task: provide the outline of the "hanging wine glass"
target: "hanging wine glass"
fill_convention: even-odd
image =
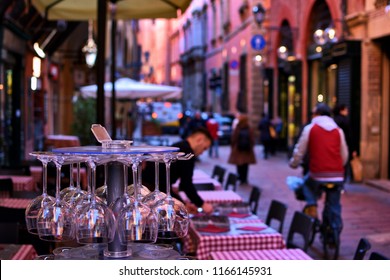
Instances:
[[[48,204],[54,204],[55,198],[47,194],[47,166],[51,159],[53,154],[49,152],[34,152],[29,155],[35,156],[41,161],[42,165],[42,194],[31,201],[27,207],[25,211],[25,217],[27,229],[29,233],[33,234],[38,235],[37,223],[37,219],[39,211]]]
[[[69,176],[69,186],[65,188],[60,191],[60,198],[63,199],[66,197],[69,197],[76,189],[75,185],[74,187],[73,169],[73,163],[70,163],[70,166],[69,171],[70,169]]]
[[[170,181],[170,169],[172,161],[176,157],[170,153],[165,155],[163,159],[166,167],[166,187],[167,185],[166,197],[158,201],[153,209],[157,216],[158,224],[159,225],[158,236],[159,239],[174,239],[183,237],[187,235],[189,222],[188,213],[184,204],[178,200],[172,197],[170,191],[171,186]]]
[[[80,174],[81,162],[77,162],[76,167],[76,186],[74,191],[66,193],[62,199],[68,203],[73,210],[75,210],[75,206],[77,203],[79,201],[85,196],[87,195],[87,192],[81,189],[81,187],[80,180],[81,182]]]
[[[166,196],[166,194],[160,191],[159,188],[159,169],[160,157],[157,155],[152,156],[155,162],[155,187],[154,191],[143,197],[142,202],[146,204],[148,207],[153,208],[157,202],[158,201],[165,198]]]
[[[104,169],[104,181],[103,185],[96,189],[96,196],[98,196],[106,205],[107,203],[107,177],[108,169],[107,164],[105,164],[103,165]]]
[[[76,214],[76,236],[78,243],[85,244],[95,243],[95,244],[112,242],[115,234],[115,216],[111,209],[97,197],[95,193],[96,185],[96,165],[95,161],[98,162],[98,158],[89,157],[87,161],[91,176],[91,190],[90,201],[82,204]]]
[[[140,156],[135,155],[131,156],[132,172],[133,176],[134,196],[134,201],[123,208],[120,212],[118,218],[118,226],[119,238],[122,244],[141,243],[155,243],[157,236],[157,220],[154,213],[150,208],[140,201],[138,192],[140,190],[135,186],[138,186],[138,167],[140,163]]]
[[[61,168],[65,161],[64,156],[59,155],[55,155],[52,160],[56,166],[56,193],[55,202],[51,204],[46,204],[39,212],[37,220],[38,236],[39,234],[40,239],[48,241],[61,242],[69,241],[74,239],[74,229],[73,216],[70,207],[66,202],[61,200],[60,196],[61,178]]]

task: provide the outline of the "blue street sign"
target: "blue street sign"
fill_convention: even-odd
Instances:
[[[266,43],[265,38],[261,35],[254,35],[251,39],[250,43],[252,48],[255,50],[259,51],[263,49],[265,47]]]

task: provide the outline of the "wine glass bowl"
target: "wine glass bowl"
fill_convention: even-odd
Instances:
[[[43,190],[41,195],[37,197],[30,201],[30,202],[26,208],[25,213],[25,217],[27,229],[30,234],[38,235],[37,219],[40,210],[47,205],[54,203],[55,199],[54,197],[48,195],[47,190],[47,165],[52,159],[53,153],[47,152],[34,152],[29,154],[38,158],[37,159],[41,161],[43,167],[42,176],[42,183],[43,181],[42,188]]]

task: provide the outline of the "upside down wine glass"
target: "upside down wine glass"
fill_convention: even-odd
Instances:
[[[120,211],[118,219],[118,224],[119,238],[122,244],[130,245],[132,243],[155,243],[157,236],[157,221],[153,212],[150,208],[140,201],[139,195],[138,170],[138,166],[140,163],[140,158],[135,155],[131,158],[132,166],[134,193],[134,199]]]
[[[166,194],[160,191],[159,188],[159,165],[160,161],[158,155],[154,156],[153,157],[155,161],[155,187],[154,191],[145,196],[142,200],[142,202],[152,209],[158,201],[165,198],[166,196]]]
[[[76,214],[76,234],[77,242],[83,244],[92,244],[108,243],[113,241],[115,233],[115,218],[114,214],[110,208],[96,196],[95,192],[96,186],[96,164],[97,158],[90,157],[87,162],[91,173],[91,189],[90,200],[82,202]]]
[[[54,203],[46,204],[40,211],[38,215],[37,222],[38,234],[41,239],[47,241],[62,242],[69,241],[74,239],[74,231],[73,214],[69,205],[65,201],[61,200],[60,194],[61,178],[61,168],[65,161],[64,156],[60,155],[54,155],[52,160],[56,166],[56,195]]]
[[[172,154],[166,154],[163,159],[165,163],[166,169],[166,181],[167,189],[165,198],[158,201],[153,209],[157,216],[158,223],[159,227],[158,232],[158,239],[174,239],[183,237],[187,235],[189,223],[188,217],[188,213],[184,204],[178,200],[172,197],[170,191],[171,186],[170,183],[170,170],[171,164],[174,158]]]
[[[48,204],[54,203],[55,198],[47,194],[47,166],[51,159],[52,153],[46,152],[34,152],[29,155],[35,156],[41,161],[42,165],[42,194],[31,201],[27,207],[25,211],[25,218],[28,232],[32,234],[38,235],[37,220],[39,211]]]

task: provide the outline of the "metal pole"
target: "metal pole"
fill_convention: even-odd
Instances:
[[[98,7],[97,22],[98,26],[97,43],[98,48],[97,57],[96,73],[97,81],[97,92],[96,109],[97,123],[105,127],[105,120],[104,93],[105,71],[105,46],[106,36],[107,4],[106,0],[98,0]]]
[[[117,135],[116,134],[116,121],[115,117],[116,111],[116,94],[115,83],[116,61],[116,36],[117,23],[115,19],[115,12],[112,12],[112,17],[111,40],[111,80],[112,86],[111,107],[111,115],[112,131],[111,133],[112,139],[116,139]]]

